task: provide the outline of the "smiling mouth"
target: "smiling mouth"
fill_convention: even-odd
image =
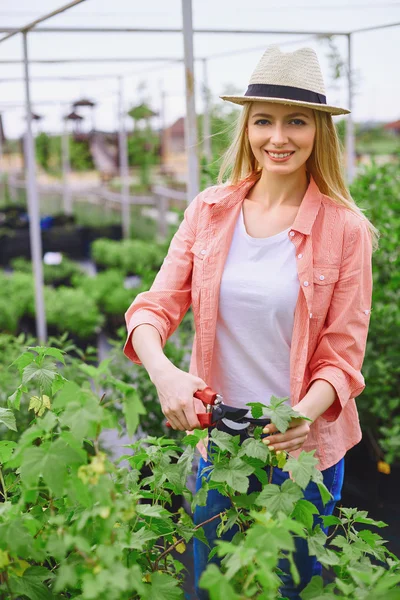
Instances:
[[[265,152],[273,158],[279,159],[280,158],[286,158],[294,154],[294,151],[286,152],[271,152],[266,150]]]

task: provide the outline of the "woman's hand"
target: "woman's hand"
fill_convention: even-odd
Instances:
[[[201,427],[196,414],[194,393],[199,390],[202,390],[208,386],[203,380],[198,377],[185,372],[179,369],[171,363],[165,366],[156,374],[152,373],[151,379],[157,390],[163,414],[165,415],[173,429],[185,431]]]
[[[263,433],[270,433],[269,437],[262,439],[263,443],[267,445],[272,450],[290,452],[301,448],[309,436],[311,422],[300,418],[293,418],[286,432],[284,433],[280,433],[276,426],[270,422],[263,430]],[[294,406],[292,410],[296,410]]]

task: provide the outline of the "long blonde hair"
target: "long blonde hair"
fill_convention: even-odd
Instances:
[[[313,177],[320,191],[339,204],[343,205],[356,214],[366,220],[369,229],[374,251],[378,248],[379,233],[377,229],[368,219],[352,198],[344,179],[341,161],[342,149],[331,114],[314,109],[316,132],[313,150],[306,164],[307,170]],[[235,185],[252,174],[260,173],[262,169],[252,151],[246,132],[252,102],[246,102],[238,118],[233,136],[233,141],[223,156],[218,178],[218,183],[222,183],[228,180],[230,184]]]

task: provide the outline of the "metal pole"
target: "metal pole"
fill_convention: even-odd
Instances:
[[[26,122],[27,122],[25,152],[25,158],[27,173],[27,186],[26,186],[30,227],[29,226],[31,252],[33,267],[35,291],[36,331],[40,343],[45,343],[47,338],[47,332],[43,288],[42,245],[40,225],[40,217],[39,202],[36,178],[35,155],[35,151],[32,130],[32,109],[31,105],[28,56],[27,33],[22,33],[23,39],[24,70],[25,78]]]
[[[121,209],[123,236],[125,240],[130,238],[130,215],[129,192],[129,186],[128,177],[129,173],[128,162],[127,138],[125,124],[124,95],[123,78],[119,76],[119,137],[118,135],[119,143],[120,175],[122,199],[122,211]]]
[[[64,125],[62,137],[62,162],[63,184],[63,210],[66,215],[72,215],[73,212],[72,207],[72,198],[70,186],[70,161],[69,140],[68,125],[68,121],[65,117],[64,121]]]
[[[351,184],[355,175],[355,151],[354,128],[354,124],[351,112],[347,115],[346,128],[346,143],[347,165],[347,180],[348,184]],[[352,57],[351,34],[347,34],[348,50],[348,109],[351,111],[353,107],[353,98],[352,75]]]
[[[208,164],[212,160],[211,139],[210,112],[209,90],[208,85],[208,66],[207,59],[203,59],[203,101],[204,105],[203,114],[203,152]]]
[[[159,117],[159,124],[160,138],[159,136],[160,144],[160,163],[161,171],[163,171],[164,162],[165,142],[165,115],[166,95],[162,80],[159,83],[159,90],[161,102],[160,106]]]
[[[2,164],[3,160],[3,146],[2,142],[3,128],[2,116],[0,112],[0,200],[4,200],[6,186],[5,185],[5,178],[3,182],[3,168]]]
[[[188,203],[192,201],[199,192],[199,162],[197,152],[197,123],[195,105],[194,63],[193,58],[193,38],[192,15],[192,0],[182,0],[183,31],[184,41],[185,82],[186,96],[185,138],[188,160],[188,170],[187,193]]]

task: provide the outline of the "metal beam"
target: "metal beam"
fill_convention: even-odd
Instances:
[[[27,183],[26,187],[28,206],[29,221],[30,243],[34,277],[35,297],[36,331],[40,343],[45,343],[47,338],[47,333],[44,298],[44,286],[42,256],[42,245],[40,223],[40,218],[39,201],[36,177],[35,149],[32,131],[32,110],[30,93],[29,70],[27,39],[27,33],[23,31],[23,48],[25,76],[26,123],[27,128],[26,131],[24,148],[27,174]]]
[[[129,202],[129,173],[128,152],[126,128],[126,115],[124,93],[124,85],[123,78],[119,77],[119,130],[118,134],[119,148],[119,163],[122,199],[122,204],[121,211],[123,235],[124,239],[129,239],[130,235],[130,216],[131,214]]]
[[[351,113],[347,115],[346,122],[346,144],[347,166],[347,183],[350,184],[353,182],[355,174],[355,151],[354,128],[354,124],[352,115]],[[352,55],[351,34],[347,35],[348,57],[348,65],[347,69],[348,73],[348,107],[351,112],[353,108],[353,92],[352,69]]]
[[[193,49],[192,10],[192,0],[182,0],[183,39],[184,43],[185,71],[186,107],[185,128],[185,139],[188,162],[187,193],[188,203],[192,201],[199,192],[199,167],[198,150],[197,119],[195,105],[195,85],[194,72]]]
[[[150,62],[182,62],[183,58],[177,58],[173,57],[169,58],[163,57],[136,57],[126,58],[128,57],[116,58],[105,57],[103,58],[90,58],[68,59],[34,59],[30,60],[30,64],[59,64],[88,63],[92,64],[99,63],[113,63]],[[16,59],[5,60],[0,59],[0,64],[22,64],[24,60]]]
[[[105,27],[94,27],[90,28],[84,27],[38,27],[30,31],[37,33],[145,33],[165,33],[182,34],[182,28],[149,28]],[[342,35],[347,35],[349,31],[306,31],[308,30],[298,31],[284,30],[280,31],[244,29],[213,29],[199,28],[192,31],[196,34],[256,34],[263,35],[267,34],[276,35],[325,35],[329,36]],[[0,32],[9,31],[18,33],[21,29],[5,28],[0,28]]]
[[[387,24],[357,29],[350,32],[348,32],[352,34],[355,33],[364,32],[382,29],[386,28],[395,27],[400,25],[400,22],[396,22],[398,23]]]
[[[33,29],[37,25],[52,17],[62,13],[71,8],[85,1],[86,0],[74,0],[68,4],[41,17],[31,22],[27,25],[23,27],[9,32],[4,38],[0,39],[0,43],[12,37],[18,33],[25,33]]]

